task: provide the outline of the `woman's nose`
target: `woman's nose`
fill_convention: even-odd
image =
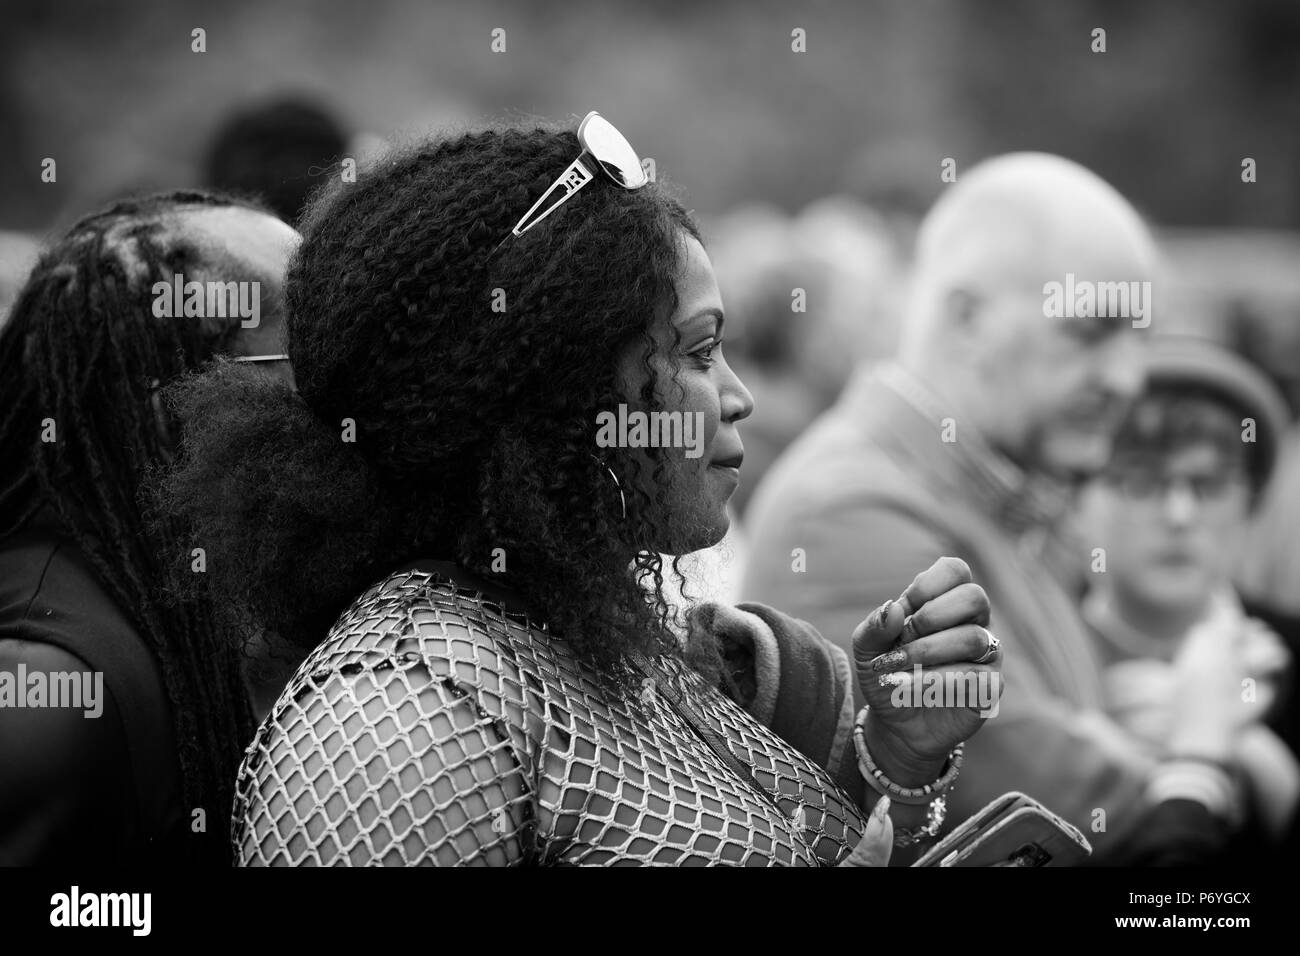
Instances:
[[[752,414],[754,407],[754,400],[752,395],[730,366],[724,363],[723,368],[723,380],[720,385],[721,409],[721,416],[724,421],[731,422],[743,420]]]

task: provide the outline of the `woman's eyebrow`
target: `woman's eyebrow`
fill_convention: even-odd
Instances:
[[[725,317],[721,309],[714,307],[708,307],[695,313],[679,323],[679,325],[684,327],[703,319],[712,317],[715,321],[716,325],[714,335],[720,335],[725,322]]]

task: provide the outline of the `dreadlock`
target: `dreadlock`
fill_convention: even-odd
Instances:
[[[163,456],[151,399],[155,387],[201,365],[225,346],[238,327],[238,319],[209,322],[156,319],[152,312],[152,285],[177,273],[195,274],[211,268],[201,251],[170,227],[173,214],[188,207],[246,205],[215,194],[185,191],[120,201],[78,222],[43,253],[19,296],[0,343],[0,539],[16,532],[43,508],[49,508],[98,573],[98,577],[153,650],[161,668],[179,745],[184,793],[190,808],[202,807],[217,822],[228,818],[235,772],[254,725],[240,671],[238,647],[221,639],[206,604],[163,596],[164,573],[183,538],[174,521],[147,522],[137,497],[143,477]],[[194,841],[192,856],[215,863],[228,855],[222,826],[214,839]],[[56,441],[42,441],[42,429],[52,421]]]

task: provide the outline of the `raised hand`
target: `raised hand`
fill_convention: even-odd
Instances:
[[[983,589],[972,582],[970,568],[959,558],[945,557],[917,576],[896,601],[887,602],[858,626],[853,637],[854,655],[860,687],[871,710],[866,729],[866,743],[880,769],[897,784],[911,787],[936,779],[950,750],[977,732],[986,717],[995,716],[1002,689],[1000,647],[987,629],[991,607]]]

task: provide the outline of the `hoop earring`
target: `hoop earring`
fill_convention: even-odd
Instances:
[[[620,497],[621,513],[621,518],[626,520],[626,502],[623,490],[617,476],[607,464],[593,454],[589,456],[605,469],[613,480]]]

